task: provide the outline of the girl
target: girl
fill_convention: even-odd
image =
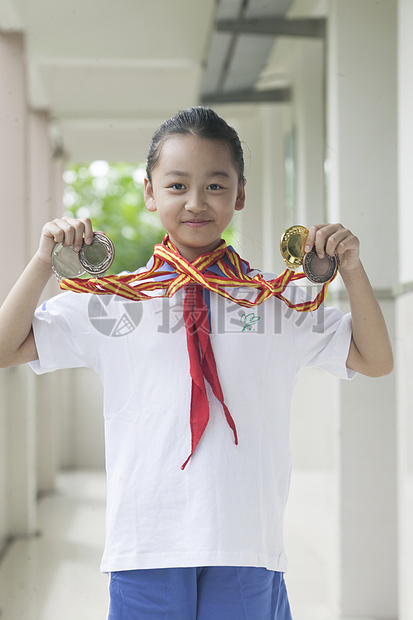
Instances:
[[[384,320],[360,260],[358,239],[340,224],[313,226],[308,234],[306,251],[315,248],[319,256],[337,254],[351,307],[351,316],[323,306],[307,314],[289,310],[286,303],[300,309],[305,301],[304,291],[289,284],[283,292],[278,281],[253,269],[220,239],[235,210],[245,208],[245,185],[242,148],[237,133],[210,109],[198,107],[183,111],[163,124],[154,135],[148,154],[145,199],[148,210],[157,212],[168,234],[146,267],[132,275],[85,284],[64,282],[65,288],[112,294],[102,307],[99,296],[66,292],[48,301],[35,311],[38,298],[51,273],[51,254],[56,241],[79,251],[82,243],[91,244],[93,232],[90,221],[64,218],[45,224],[37,252],[0,310],[0,361],[3,367],[29,362],[37,374],[61,368],[91,366],[101,377],[105,392],[106,461],[108,484],[106,544],[101,569],[110,574],[110,620],[217,620],[291,620],[284,578],[286,563],[282,532],[291,466],[289,447],[289,410],[294,384],[301,370],[316,365],[346,380],[358,372],[372,376],[387,374],[392,370],[392,353]],[[115,324],[127,314],[135,327],[121,335],[102,327],[108,311]]]

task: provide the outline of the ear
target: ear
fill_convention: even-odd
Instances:
[[[245,191],[245,177],[239,185],[238,192],[235,205],[235,210],[239,211],[243,209],[245,205],[245,198],[246,200]]]
[[[153,212],[157,210],[156,203],[153,191],[153,188],[151,184],[147,178],[145,178],[144,181],[144,198],[146,206],[146,207],[149,211]]]

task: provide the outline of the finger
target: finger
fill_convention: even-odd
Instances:
[[[305,252],[307,253],[313,249],[315,242],[317,232],[320,227],[320,225],[314,225],[310,227],[309,232],[306,239],[305,246]]]
[[[326,224],[319,227],[316,234],[315,245],[315,249],[319,257],[323,258],[325,254],[334,255],[336,247],[344,235],[345,231],[344,227],[340,224]]]
[[[93,240],[93,229],[91,221],[88,217],[82,220],[82,221],[84,225],[84,239],[86,244],[91,244]]]
[[[340,245],[349,237],[349,231],[343,228],[342,229],[337,230],[328,237],[326,243],[325,250],[328,255],[332,256],[339,252]]]
[[[47,223],[43,228],[42,233],[43,236],[53,240],[55,243],[64,242],[64,232],[58,224],[56,219],[56,221],[52,221]]]
[[[46,224],[43,230],[43,233],[45,236],[52,237],[56,243],[61,243],[65,246],[69,246],[72,245],[74,234],[73,229],[69,222],[64,219],[60,218]]]
[[[61,242],[64,247],[68,247],[73,246],[74,251],[78,251],[81,247],[83,243],[83,236],[85,225],[82,221],[74,218],[63,217],[54,220],[45,226],[44,231],[47,236],[53,236],[55,243]]]
[[[325,247],[329,232],[330,224],[322,224],[320,225],[313,225],[309,230],[309,234],[307,238],[305,249],[306,252],[313,249],[321,259],[324,255]],[[309,248],[307,251],[307,247]]]
[[[89,218],[79,219],[64,217],[63,220],[65,222],[73,229],[73,247],[74,251],[79,251],[84,243],[91,244],[93,240],[93,229],[91,221]],[[70,227],[68,230],[64,224],[63,228],[70,231]],[[70,237],[72,232],[69,232]]]
[[[66,247],[72,246],[75,251],[79,250],[83,242],[83,238],[84,224],[79,220],[72,218],[63,217],[60,221],[57,222],[64,232],[64,238],[63,245]]]
[[[358,238],[349,231],[347,231],[348,234],[339,242],[336,248],[337,256],[342,257],[346,252],[359,253],[360,243]]]
[[[73,232],[73,250],[77,252],[80,250],[84,242],[85,222],[82,220],[70,219],[69,223],[72,228]]]

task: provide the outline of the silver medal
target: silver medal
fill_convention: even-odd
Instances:
[[[58,280],[77,278],[87,273],[93,276],[101,276],[107,271],[113,262],[115,254],[114,246],[110,239],[103,233],[96,231],[93,235],[93,242],[89,245],[83,243],[81,250],[76,253],[71,245],[66,247],[61,243],[57,243],[54,248],[52,254],[52,269]]]

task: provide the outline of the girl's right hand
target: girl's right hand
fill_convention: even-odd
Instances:
[[[81,249],[83,242],[90,245],[93,239],[93,231],[91,222],[89,218],[81,219],[70,218],[66,216],[60,219],[56,219],[48,223],[43,227],[38,250],[36,254],[39,260],[46,264],[52,265],[51,255],[55,244],[62,242],[64,247],[73,246],[73,250],[77,252]]]

